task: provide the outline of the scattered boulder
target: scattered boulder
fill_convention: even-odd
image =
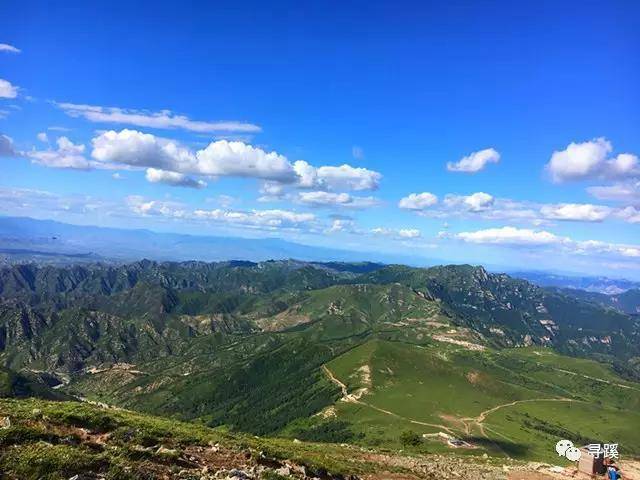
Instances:
[[[0,418],[0,428],[5,429],[10,428],[12,424],[10,417],[6,416]]]

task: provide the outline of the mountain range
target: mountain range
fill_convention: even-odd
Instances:
[[[414,263],[421,266],[430,263],[427,259],[375,252],[359,252],[306,245],[275,238],[248,238],[155,232],[150,230],[114,228],[71,224],[48,220],[38,220],[33,218],[0,216],[0,263],[34,262],[56,264],[90,263],[99,261],[113,263],[131,262],[144,257],[159,261],[186,261],[190,260],[215,261],[240,259],[254,261],[294,258],[309,261],[353,261],[366,260],[384,262]]]
[[[628,454],[640,454],[632,440],[640,421],[640,320],[631,303],[618,310],[595,294],[540,287],[508,275],[490,273],[480,266],[454,265],[423,268],[372,263],[282,261],[160,262],[145,260],[127,264],[11,265],[0,268],[0,357],[6,370],[5,391],[29,391],[40,397],[44,390],[72,398],[80,398],[240,432],[307,440],[402,448],[406,431],[430,440],[416,444],[429,451],[446,450],[437,434],[463,439],[479,453],[532,459],[549,458],[545,446],[559,435],[582,443],[616,436]],[[603,422],[589,422],[596,408]]]

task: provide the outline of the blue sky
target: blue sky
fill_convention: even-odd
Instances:
[[[50,218],[68,222],[207,234],[280,237],[313,245],[407,253],[438,260],[575,271],[631,277],[640,277],[640,88],[640,5],[636,2],[386,2],[272,2],[205,2],[186,5],[166,2],[63,2],[45,7],[41,2],[5,1],[0,5],[0,133],[0,214]]]

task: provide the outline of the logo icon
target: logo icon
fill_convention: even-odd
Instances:
[[[574,447],[573,443],[569,440],[564,439],[557,442],[555,449],[559,456],[563,456],[571,461],[578,461],[581,456],[581,451],[577,448]]]

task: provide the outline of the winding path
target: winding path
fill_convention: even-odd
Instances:
[[[464,426],[464,431],[467,435],[471,435],[472,430],[475,426],[483,436],[489,439],[489,436],[485,433],[485,428],[497,435],[508,438],[498,432],[484,425],[487,416],[501,409],[512,406],[524,403],[543,402],[583,402],[580,400],[565,398],[537,398],[518,400],[498,405],[482,412],[476,417],[470,417],[460,418],[459,420]],[[341,389],[342,395],[341,401],[359,404],[393,417],[415,424],[426,426],[443,430],[452,435],[457,433],[449,427],[441,424],[434,424],[415,420],[381,408],[360,400],[355,394],[349,394],[347,385],[337,378],[326,365],[322,365],[322,369],[329,379]]]
[[[321,367],[331,381],[341,388],[342,396],[341,401],[362,405],[377,411],[396,418],[407,421],[407,422],[444,430],[450,434],[455,435],[455,432],[445,425],[428,423],[405,417],[391,411],[383,409],[362,401],[353,394],[349,394],[347,386],[337,378],[335,376],[325,364]]]

